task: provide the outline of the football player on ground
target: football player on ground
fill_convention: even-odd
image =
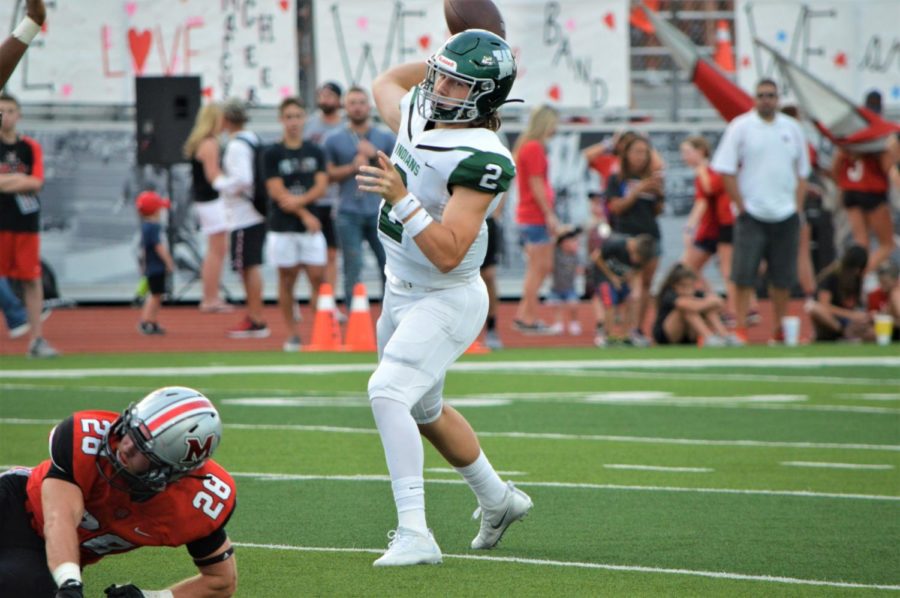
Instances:
[[[35,598],[82,598],[81,569],[108,555],[125,552],[144,546],[186,546],[200,573],[161,591],[142,590],[132,584],[107,587],[106,596],[117,598],[231,597],[236,587],[236,568],[232,547],[224,529],[235,508],[235,485],[231,476],[210,458],[221,439],[222,423],[210,400],[196,390],[180,387],[167,387],[154,391],[119,414],[107,411],[78,411],[57,425],[50,434],[50,458],[34,468],[14,468],[0,475],[0,596],[27,596]]]
[[[478,498],[482,527],[470,546],[475,549],[493,549],[510,524],[523,518],[533,506],[529,496],[501,480],[481,450],[476,434],[462,415],[442,401],[445,373],[475,339],[484,325],[488,304],[487,290],[479,274],[487,243],[486,215],[492,213],[516,173],[510,154],[495,132],[500,126],[497,110],[506,100],[517,74],[511,48],[502,38],[483,30],[467,30],[452,36],[427,62],[397,66],[377,77],[372,90],[382,118],[399,136],[391,157],[379,151],[379,166],[362,166],[358,178],[361,190],[380,193],[383,197],[378,232],[387,255],[385,297],[377,328],[379,364],[369,381],[368,394],[385,453],[399,520],[386,553],[374,562],[375,567],[442,562],[442,553],[426,524],[421,433],[463,477]]]

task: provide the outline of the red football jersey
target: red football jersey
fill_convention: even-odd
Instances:
[[[134,502],[128,492],[112,487],[99,471],[97,455],[104,435],[120,414],[106,411],[83,411],[76,413],[52,430],[50,443],[51,459],[43,462],[32,471],[27,487],[26,509],[34,515],[33,527],[42,538],[44,522],[41,499],[41,484],[53,467],[51,477],[68,479],[79,486],[84,497],[85,513],[78,530],[81,547],[81,566],[94,563],[106,555],[125,552],[144,546],[180,546],[206,539],[221,530],[235,508],[236,490],[233,478],[218,464],[210,459],[199,469],[167,486],[164,491],[143,502]],[[100,460],[105,473],[111,476],[114,470],[108,462]],[[210,547],[208,554],[222,545]],[[196,447],[186,446],[187,451]]]
[[[874,193],[886,193],[888,189],[888,179],[882,167],[878,154],[866,154],[855,157],[851,157],[845,154],[841,154],[840,161],[837,172],[838,176],[837,184],[840,189],[850,191],[856,191]]]

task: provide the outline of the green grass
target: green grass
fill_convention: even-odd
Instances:
[[[755,347],[713,354],[735,360],[724,368],[702,361],[712,355],[693,349],[611,350],[512,350],[462,361],[491,368],[450,372],[445,394],[470,420],[492,462],[534,498],[535,509],[526,521],[513,527],[497,550],[480,554],[467,548],[479,525],[470,518],[476,501],[452,471],[426,471],[428,518],[446,558],[441,566],[382,571],[370,567],[396,521],[384,459],[365,396],[371,355],[196,354],[73,356],[39,363],[0,357],[0,464],[35,464],[46,457],[46,433],[54,422],[81,408],[119,409],[157,386],[182,383],[205,391],[218,405],[227,427],[217,458],[238,480],[239,506],[227,529],[237,548],[241,595],[257,598],[289,596],[446,596],[584,596],[588,595],[817,596],[885,593],[874,586],[900,586],[900,363],[866,363],[868,359],[897,356],[887,347],[810,346],[792,349]],[[91,597],[109,583],[130,581],[154,590],[195,573],[185,549],[144,549],[104,560],[84,572]],[[793,365],[781,358],[851,357],[860,362]],[[136,376],[133,368],[198,368],[224,365],[223,372],[170,371]],[[787,466],[788,462],[876,465],[887,470]],[[240,367],[313,365],[299,372],[243,372]],[[233,401],[274,397],[295,401],[278,407]],[[620,469],[608,465],[707,469],[702,472]],[[438,455],[428,447],[425,468],[447,468]],[[325,372],[330,364],[360,364],[353,371]],[[646,360],[691,360],[690,369]],[[633,360],[594,368],[581,361]],[[655,400],[634,400],[634,393],[661,392]],[[58,377],[64,369],[80,370],[77,377]],[[771,358],[760,368],[745,360]],[[516,368],[522,360],[547,365]],[[865,586],[853,589],[837,586],[837,581]],[[346,479],[356,476],[383,476],[374,480]],[[483,406],[466,399],[493,399]]]

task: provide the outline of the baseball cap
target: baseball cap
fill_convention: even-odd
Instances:
[[[332,81],[324,82],[320,88],[321,89],[327,89],[335,93],[338,97],[342,97],[342,89],[340,85],[336,82]]]
[[[144,191],[138,195],[135,202],[136,208],[142,216],[150,216],[156,213],[163,208],[169,209],[171,205],[170,199],[159,196],[155,191]]]
[[[557,233],[557,244],[561,243],[566,240],[577,236],[583,232],[583,230],[580,226],[576,226],[566,225],[561,228]]]

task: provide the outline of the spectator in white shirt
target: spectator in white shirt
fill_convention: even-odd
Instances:
[[[775,320],[774,341],[783,341],[782,319],[787,313],[790,292],[797,280],[797,262],[800,220],[810,166],[805,140],[799,122],[778,112],[778,90],[775,81],[763,79],[756,86],[756,108],[735,118],[727,127],[710,166],[722,175],[725,187],[738,213],[734,230],[734,247],[732,278],[736,286],[735,308],[737,320],[736,334],[746,341],[746,318],[761,260],[766,260]]]
[[[230,338],[263,338],[269,336],[270,331],[263,319],[263,287],[261,271],[263,247],[266,233],[265,206],[254,206],[254,174],[255,152],[261,142],[256,134],[243,128],[248,119],[244,102],[232,99],[223,104],[223,128],[230,136],[223,155],[222,172],[213,182],[213,186],[224,200],[231,234],[230,244],[231,248],[232,268],[241,275],[246,297],[247,313],[244,319],[235,327],[227,331]]]

